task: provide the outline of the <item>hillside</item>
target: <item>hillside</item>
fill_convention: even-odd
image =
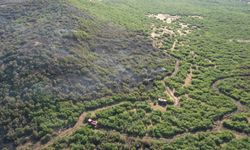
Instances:
[[[247,1],[181,0],[55,0],[2,0],[0,4],[0,102],[0,149],[130,149],[249,149],[250,109],[249,81],[250,69],[250,28],[250,6]],[[90,117],[99,123],[96,128],[86,122]]]
[[[164,62],[171,62],[169,56],[164,54],[153,47],[150,39],[145,37],[144,33],[140,32],[131,32],[120,26],[110,23],[106,23],[99,20],[85,12],[80,11],[76,8],[60,1],[43,1],[11,1],[1,2],[1,72],[0,76],[1,84],[1,122],[3,129],[2,133],[7,140],[16,140],[16,138],[29,135],[32,130],[39,130],[39,125],[30,113],[34,113],[39,110],[46,119],[51,120],[46,117],[46,108],[54,111],[54,108],[45,102],[47,99],[51,105],[58,105],[59,101],[66,101],[75,103],[95,99],[106,96],[112,96],[114,93],[123,92],[127,93],[140,84],[148,86],[150,81],[156,79],[157,75],[163,75],[171,71],[171,69],[160,64]],[[29,133],[17,133],[16,128],[22,130],[28,130]],[[63,121],[67,118],[58,118]]]

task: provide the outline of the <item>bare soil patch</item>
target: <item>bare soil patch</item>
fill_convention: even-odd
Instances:
[[[185,29],[178,29],[177,31],[180,36],[184,36],[189,34],[193,31],[192,30],[188,29],[183,30]]]
[[[175,107],[179,106],[179,98],[174,95],[174,90],[172,90],[168,87],[167,86],[165,93],[167,95],[174,101],[174,106],[177,106]]]
[[[155,14],[157,15],[153,14],[149,14],[151,15],[148,15],[148,17],[153,18],[155,18],[164,22],[165,23],[171,24],[172,22],[177,20],[180,19],[180,16],[174,15],[176,16],[172,16],[168,14]]]
[[[188,73],[184,82],[184,87],[188,87],[191,86],[192,82],[192,74],[193,76],[192,71],[192,67],[190,67],[189,73]]]
[[[162,48],[164,45],[164,40],[166,40],[166,38],[170,38],[178,36],[184,36],[189,34],[196,28],[195,26],[189,27],[189,24],[182,22],[177,22],[177,25],[178,23],[180,27],[176,28],[174,28],[168,25],[157,25],[157,26],[153,24],[151,27],[152,32],[151,32],[150,36],[153,41],[153,46],[157,48]],[[151,15],[146,15],[150,18],[152,18],[160,20],[164,23],[170,24],[180,19],[182,17],[180,16],[172,16],[168,14],[149,14]],[[176,42],[175,41],[171,49],[171,46],[170,49],[173,50],[175,46]]]
[[[177,40],[175,40],[171,48],[172,52],[174,50],[176,46]]]
[[[238,43],[250,43],[250,40],[247,40],[240,39],[236,40]]]
[[[177,30],[177,31],[180,36],[184,36],[189,34],[193,31],[189,28],[189,25],[181,22],[178,24],[182,27],[181,28]]]
[[[149,104],[154,111],[157,111],[166,112],[166,107],[163,107],[157,104],[155,106],[154,103],[150,102],[152,103],[149,103]]]
[[[183,29],[188,28],[188,24],[182,23],[180,23],[181,29]]]
[[[229,42],[233,42],[242,43],[250,43],[250,39],[230,39]]]
[[[173,30],[169,29],[169,27],[167,26],[157,27],[153,25],[152,24],[152,28],[151,37],[153,41],[153,46],[157,48],[161,48],[163,45],[164,39],[166,36],[166,35],[171,37],[175,36],[175,32]]]
[[[192,15],[194,16],[189,16],[190,18],[201,19],[205,19],[201,16],[197,15]]]
[[[103,0],[89,0],[89,1],[94,3],[97,2],[101,2]]]

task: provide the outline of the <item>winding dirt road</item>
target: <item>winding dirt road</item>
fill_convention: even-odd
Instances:
[[[174,106],[178,107],[179,105],[179,98],[174,95],[174,91],[172,90],[168,87],[167,87],[165,91],[165,94],[169,96],[174,102]]]
[[[28,149],[37,150],[45,149],[51,145],[55,142],[60,138],[72,135],[72,134],[82,126],[86,116],[89,113],[95,114],[97,112],[102,110],[111,108],[117,105],[120,105],[120,103],[112,105],[97,109],[92,111],[84,112],[80,115],[75,125],[72,127],[56,133],[53,133],[57,136],[45,144],[38,142],[34,145],[30,142],[27,143],[18,147],[17,149],[20,150],[24,150]],[[171,75],[168,76],[163,79],[164,80],[168,78],[173,77],[176,75],[179,70],[179,60],[177,60],[175,66],[175,68]],[[150,140],[148,139],[155,140],[159,140],[159,139],[151,137],[142,137],[144,138],[139,138],[136,140]],[[127,135],[124,135],[124,137],[128,138]],[[129,138],[134,138],[135,140],[135,137],[131,137]],[[166,139],[169,140],[171,139]]]
[[[192,64],[189,70],[189,73],[187,75],[185,81],[184,79],[184,83],[183,87],[187,87],[191,86],[192,82],[193,73]]]
[[[169,76],[165,77],[165,79],[163,80],[176,76],[177,72],[178,73],[180,66],[180,60],[177,59],[176,61],[175,68],[174,72]]]
[[[120,105],[122,102],[101,108],[96,109],[96,110],[84,112],[80,115],[75,125],[72,127],[56,133],[56,137],[51,140],[45,144],[38,142],[34,145],[33,146],[30,142],[17,148],[19,150],[28,150],[26,149],[39,150],[44,149],[48,147],[58,140],[60,138],[61,138],[72,135],[75,131],[76,131],[82,126],[83,126],[85,118],[88,113],[95,114],[100,111],[111,108],[115,106]]]
[[[120,105],[122,102],[116,104],[97,109],[92,111],[84,112],[80,115],[76,123],[73,127],[66,129],[63,131],[54,134],[58,135],[46,144],[42,144],[39,142],[32,146],[30,144],[32,143],[27,143],[24,145],[16,149],[28,149],[39,150],[48,148],[49,146],[53,144],[60,138],[66,137],[71,135],[82,126],[87,114],[90,113],[95,114],[96,112],[111,108],[115,106]],[[233,100],[236,106],[237,106],[237,110],[231,113],[226,115],[221,119],[215,122],[213,128],[210,130],[205,130],[208,131],[218,131],[223,129],[223,121],[229,118],[234,114],[241,112],[244,112],[249,109],[238,101],[232,97],[220,91],[217,87],[219,83],[228,78],[250,76],[250,74],[245,74],[241,75],[237,75],[225,77],[222,77],[215,80],[211,85],[211,87],[217,94],[221,94],[226,96]],[[154,141],[158,141],[169,142],[173,141],[180,137],[184,136],[188,134],[197,134],[201,132],[204,132],[204,130],[202,131],[198,131],[194,133],[188,132],[181,133],[171,137],[167,138],[158,138],[146,136],[142,137],[132,137],[125,134],[120,133],[120,134],[123,138],[136,140],[144,142]],[[164,78],[163,81],[168,78],[173,77],[178,73],[179,69],[179,60],[176,61],[175,69],[172,74]],[[238,132],[235,134],[239,134],[242,138],[242,136],[250,136]],[[168,93],[171,95],[173,99],[175,99],[175,95],[174,97],[172,92]],[[99,130],[97,131],[104,132],[109,132],[111,131]],[[176,100],[175,105],[177,106],[179,100]],[[169,87],[166,87],[166,91],[168,91]],[[112,131],[110,132],[114,132],[116,131]]]
[[[213,131],[218,131],[223,129],[223,122],[228,119],[235,114],[243,112],[245,112],[249,111],[249,108],[246,106],[240,103],[238,100],[224,92],[220,91],[218,87],[219,83],[226,79],[238,77],[246,77],[250,76],[250,74],[242,74],[240,75],[235,75],[223,77],[221,77],[217,79],[213,82],[211,86],[214,91],[218,94],[221,94],[233,100],[233,101],[237,108],[236,110],[230,113],[225,115],[222,119],[215,122],[213,127]],[[237,131],[237,134],[242,135],[246,135],[243,133],[238,133]]]
[[[95,114],[96,112],[111,108],[115,106],[119,105],[123,102],[116,104],[97,109],[92,111],[84,112],[79,116],[78,120],[74,126],[61,132],[57,133],[57,137],[53,139],[47,143],[43,145],[40,143],[36,143],[34,146],[30,147],[24,146],[21,148],[25,149],[29,148],[30,149],[38,150],[47,148],[59,139],[71,135],[82,126],[86,116],[89,113]],[[230,77],[226,77],[220,78],[213,82],[211,86],[216,92],[218,94],[222,94],[228,97],[233,100],[237,107],[237,110],[231,113],[226,115],[221,119],[215,122],[213,127],[212,130],[205,130],[208,131],[218,131],[224,129],[223,126],[223,122],[224,120],[229,118],[234,114],[248,110],[250,110],[248,108],[240,103],[235,99],[219,91],[218,87],[217,87],[219,83],[228,78],[232,77],[231,75]],[[145,142],[150,142],[150,141],[154,142],[156,141],[169,142],[173,141],[180,137],[190,134],[197,134],[205,131],[198,131],[194,133],[188,132],[181,133],[171,137],[167,138],[158,138],[146,136],[142,137],[132,137],[118,132],[121,136],[122,138],[130,140],[135,140]],[[243,133],[233,132],[240,137],[246,136],[250,136]],[[98,130],[98,131],[103,132],[117,132],[115,131]],[[178,71],[178,67],[176,67],[176,69],[172,74],[177,74],[176,70]],[[238,75],[241,76],[250,76],[248,75]],[[236,77],[238,76],[233,76]]]
[[[165,80],[167,80],[169,78],[176,76],[177,72],[178,73],[180,66],[180,61],[177,59],[176,61],[175,68],[172,74],[171,75],[166,77],[162,80],[163,84],[166,88],[167,89],[163,92],[170,97],[173,101],[174,102],[174,106],[177,106],[175,107],[179,106],[179,98],[175,96],[173,91],[165,84]]]

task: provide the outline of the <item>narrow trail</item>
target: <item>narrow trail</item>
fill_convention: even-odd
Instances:
[[[18,147],[17,149],[21,150],[28,149],[39,150],[44,149],[50,146],[51,145],[60,138],[61,138],[72,135],[72,134],[82,126],[86,116],[88,113],[92,113],[95,114],[97,112],[102,110],[111,108],[117,105],[120,105],[120,103],[112,105],[97,109],[92,111],[84,112],[80,115],[76,123],[73,127],[63,130],[65,131],[60,131],[56,133],[56,137],[51,140],[45,144],[38,142],[34,145],[30,142],[27,143]],[[164,80],[171,77],[175,76],[179,70],[179,60],[177,60],[175,66],[175,68],[172,74],[164,78]],[[142,138],[145,140],[146,139],[157,140],[156,138],[146,137]]]
[[[198,134],[202,132],[210,131],[215,132],[220,130],[224,130],[223,125],[223,121],[226,119],[230,118],[233,114],[241,112],[244,112],[246,109],[246,107],[238,102],[238,101],[229,96],[225,94],[220,92],[217,86],[218,86],[219,82],[223,81],[225,79],[231,77],[223,77],[225,78],[220,78],[213,82],[211,86],[216,92],[218,94],[222,94],[230,98],[231,99],[233,99],[238,109],[235,111],[231,113],[226,115],[221,119],[215,122],[213,127],[214,128],[205,130],[193,132],[185,132],[177,134],[168,138],[159,138],[147,136],[141,137],[135,137],[115,131],[108,131],[103,129],[99,129],[95,131],[104,132],[115,132],[119,133],[122,138],[129,140],[134,140],[144,142],[151,142],[149,141],[155,142],[159,141],[164,142],[169,142],[174,141],[179,138],[185,136],[189,134]],[[71,135],[82,126],[83,126],[85,118],[88,113],[97,114],[95,113],[103,110],[108,109],[121,104],[122,102],[116,104],[97,109],[92,111],[84,112],[79,116],[78,120],[74,126],[61,132],[57,133],[57,137],[53,139],[47,143],[43,145],[40,143],[38,143],[31,147],[27,147],[34,150],[38,150],[47,148],[55,142],[60,138]],[[240,133],[233,131],[237,137],[245,137],[250,136],[243,133]],[[172,75],[177,73],[178,71],[179,66],[179,62],[176,63],[176,68]],[[238,75],[241,76],[250,76],[250,75]]]
[[[45,149],[46,148],[53,144],[60,138],[61,138],[72,135],[72,134],[80,128],[84,123],[85,118],[88,113],[95,114],[100,111],[114,107],[121,104],[122,102],[108,106],[96,109],[92,111],[83,112],[79,117],[77,121],[73,127],[66,129],[62,131],[60,131],[56,133],[56,137],[51,140],[45,144],[38,142],[34,145],[32,146],[31,147],[32,143],[26,143],[26,144],[19,147],[16,149],[24,150],[28,149],[37,150]]]
[[[249,111],[249,108],[246,106],[240,103],[238,100],[231,96],[225,93],[220,91],[218,87],[219,83],[226,79],[230,78],[239,77],[246,77],[250,76],[250,74],[243,74],[241,75],[234,75],[225,77],[221,77],[214,81],[211,86],[214,91],[218,94],[221,94],[233,100],[233,101],[237,108],[236,110],[230,113],[223,116],[223,118],[215,122],[213,127],[212,131],[218,131],[224,129],[223,124],[224,121],[228,119],[235,114],[243,112],[245,112]],[[246,134],[234,131],[237,136],[245,136]]]
[[[166,138],[160,138],[148,136],[147,135],[142,137],[138,137],[130,136],[124,133],[121,133],[117,131],[110,130],[100,129],[96,129],[96,132],[108,133],[112,132],[118,134],[119,134],[119,135],[122,139],[126,139],[126,141],[139,141],[147,143],[150,142],[170,142],[174,141],[179,138],[189,134],[193,134],[191,132],[187,132],[178,134],[174,136],[168,137],[170,138],[164,137]],[[194,134],[197,134],[205,131],[198,131]]]
[[[165,93],[167,95],[174,101],[174,106],[177,106],[175,107],[179,106],[179,98],[174,95],[174,91],[173,91],[168,87],[167,86]]]
[[[218,94],[221,94],[233,100],[233,101],[237,108],[238,109],[234,112],[233,113],[248,111],[249,109],[248,107],[240,103],[238,100],[224,92],[220,91],[218,87],[219,83],[226,79],[230,78],[241,77],[246,77],[250,76],[250,74],[243,74],[239,75],[235,75],[224,77],[219,78],[213,82],[211,86],[214,91]]]
[[[21,150],[31,149],[34,150],[39,150],[44,149],[50,146],[51,145],[60,138],[72,135],[72,134],[82,126],[86,116],[89,113],[94,113],[94,114],[99,111],[106,109],[108,109],[117,105],[119,105],[119,102],[118,104],[112,105],[97,109],[92,111],[84,112],[80,115],[76,123],[73,127],[63,130],[65,131],[60,131],[54,134],[57,136],[45,144],[43,144],[39,142],[35,143],[35,145],[34,145],[30,142],[25,143],[24,145],[21,145],[16,149]],[[165,84],[164,80],[167,80],[165,79],[173,77],[178,73],[179,69],[180,61],[177,59],[176,61],[175,68],[171,75],[165,77],[163,80],[164,86]],[[178,105],[178,101],[177,100],[175,105]],[[146,138],[152,138],[150,137],[143,137]],[[173,46],[175,47],[175,42]],[[152,140],[154,139],[153,137]]]
[[[178,73],[180,66],[180,60],[177,59],[176,61],[175,68],[174,72],[169,76],[168,76],[164,79],[170,78],[176,76],[177,72]]]
[[[193,72],[192,65],[191,66],[189,72],[186,77],[185,82],[184,80],[184,85],[183,86],[185,87],[189,87],[192,83]]]
[[[202,130],[203,131],[189,132],[185,132],[177,134],[168,138],[159,138],[147,136],[141,137],[134,137],[118,132],[121,136],[122,138],[130,140],[136,140],[144,142],[155,141],[169,142],[174,141],[178,138],[189,134],[197,134],[203,132],[210,131],[215,132],[224,129],[223,126],[223,121],[229,118],[234,114],[241,112],[245,112],[248,108],[232,97],[226,94],[221,92],[217,87],[220,82],[228,78],[237,77],[239,77],[250,76],[250,74],[244,74],[242,75],[237,75],[225,77],[222,77],[217,79],[211,84],[211,88],[218,94],[221,94],[226,96],[233,100],[236,106],[237,106],[237,110],[231,113],[226,115],[221,119],[218,119],[220,120],[214,122],[214,125],[212,129]],[[63,131],[55,133],[56,137],[51,140],[47,143],[43,144],[39,142],[32,146],[32,143],[27,143],[17,148],[18,149],[26,149],[39,150],[48,148],[49,146],[54,144],[58,139],[71,135],[81,127],[84,125],[84,121],[88,113],[96,114],[96,112],[111,108],[115,106],[120,105],[122,102],[115,104],[94,110],[93,111],[83,112],[79,117],[77,121],[73,127],[66,129]],[[166,85],[164,81],[168,79],[169,78],[176,76],[179,70],[180,66],[180,60],[176,59],[175,69],[174,70],[171,75],[165,77],[162,81],[166,88],[166,89],[165,93],[171,97],[174,101],[174,106],[179,106],[179,100],[180,99],[175,96],[173,91],[167,86]],[[98,129],[97,131],[102,132],[117,132],[115,131],[107,131],[102,129]],[[175,47],[177,41],[175,41],[171,49],[172,51]],[[242,136],[250,136],[240,133],[236,132],[238,133],[235,134]]]
[[[172,51],[174,50],[176,46],[177,40],[175,40],[171,48],[171,52]]]
[[[177,106],[175,107],[179,106],[179,98],[174,95],[174,91],[173,91],[166,85],[164,81],[168,79],[169,78],[176,76],[177,72],[178,73],[180,66],[180,61],[177,59],[176,61],[175,68],[173,72],[170,76],[165,77],[162,82],[163,82],[163,83],[166,88],[167,89],[163,92],[170,97],[173,101],[174,102],[174,106]]]
[[[76,123],[72,128],[69,128],[63,131],[58,133],[56,138],[50,141],[44,145],[41,145],[41,143],[38,143],[34,145],[33,149],[35,150],[44,149],[51,145],[55,142],[57,138],[65,137],[70,135],[78,129],[80,129],[78,128],[82,125],[85,118],[87,114],[87,112],[85,112],[81,114]]]

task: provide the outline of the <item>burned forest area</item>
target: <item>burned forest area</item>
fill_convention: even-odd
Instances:
[[[63,149],[82,150],[93,150],[97,149],[106,150],[176,150],[180,149],[201,150],[237,150],[250,149],[250,26],[250,1],[246,0],[111,0],[0,0],[0,149],[7,150],[59,150]]]

